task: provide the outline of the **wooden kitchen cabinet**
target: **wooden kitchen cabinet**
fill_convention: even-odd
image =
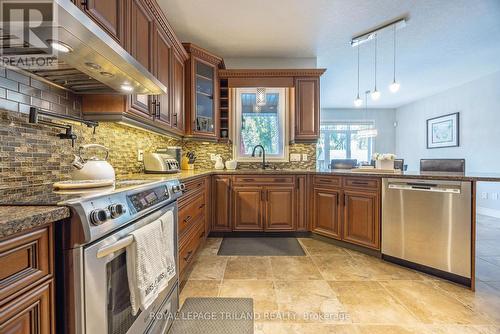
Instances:
[[[153,96],[135,94],[126,96],[122,95],[98,95],[90,94],[82,96],[82,111],[85,118],[100,121],[119,121],[159,132],[180,136],[184,135],[185,122],[184,118],[185,90],[184,65],[189,57],[184,48],[172,30],[158,5],[155,1],[137,0],[120,0],[120,6],[127,7],[125,13],[127,18],[125,30],[126,41],[123,46],[130,54],[159,80],[164,84],[167,90],[164,94]]]
[[[168,128],[171,124],[171,107],[170,100],[171,88],[170,90],[171,82],[171,72],[172,66],[171,62],[172,58],[172,47],[168,38],[159,25],[155,24],[153,34],[153,44],[154,48],[153,53],[153,62],[154,68],[153,73],[157,79],[167,87],[167,93],[166,93],[152,97],[152,101],[151,105],[153,118],[162,124]]]
[[[308,206],[308,200],[309,196],[308,191],[308,177],[305,175],[296,175],[296,192],[295,196],[296,212],[296,231],[309,231]]]
[[[172,73],[171,96],[172,103],[171,122],[171,130],[177,134],[184,135],[184,113],[185,101],[184,92],[185,88],[184,67],[184,59],[174,51],[172,65]]]
[[[185,122],[186,135],[191,137],[216,140],[219,133],[219,89],[218,68],[223,64],[222,59],[195,45],[190,43],[182,43],[191,58],[185,63]]]
[[[0,241],[0,333],[12,333],[49,334],[55,332],[54,317],[54,283],[53,274],[54,270],[53,260],[54,252],[52,223],[14,235]]]
[[[376,249],[380,249],[380,199],[377,192],[364,191],[344,190],[344,220],[342,237],[344,241],[354,243],[359,245]]]
[[[342,192],[340,189],[336,189],[314,188],[313,193],[312,231],[319,234],[336,239],[341,239],[341,227],[342,213],[340,200]]]
[[[271,186],[265,188],[265,230],[270,231],[274,230],[283,231],[289,230],[291,231],[295,230],[295,208],[296,204],[295,191],[295,186]]]
[[[229,232],[232,230],[230,214],[231,204],[231,177],[229,176],[217,175],[212,177],[212,187],[211,191],[212,195],[212,231],[219,232]]]
[[[320,81],[319,77],[299,77],[295,79],[295,133],[294,137],[295,141],[316,141],[319,137],[319,127],[320,109],[319,105],[320,101],[320,94],[319,90]]]
[[[48,281],[42,285],[29,291],[18,298],[0,308],[0,333],[11,334],[50,334],[55,332],[53,307],[52,303],[53,289],[52,281]]]
[[[265,191],[262,187],[248,186],[235,186],[232,193],[233,199],[233,231],[260,231],[264,230],[263,221],[263,201],[265,197]]]
[[[318,175],[313,175],[312,179],[313,187],[312,212],[312,231],[326,236],[365,247],[380,250],[380,216],[381,212],[380,199],[380,179],[363,177],[345,177]]]
[[[122,0],[108,0],[104,1],[100,0],[74,0],[75,4],[81,8],[85,14],[86,14],[103,29],[121,45],[125,47],[125,33],[126,25],[129,21],[129,17],[126,12],[126,1]]]

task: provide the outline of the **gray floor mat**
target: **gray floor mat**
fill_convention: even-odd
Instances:
[[[254,334],[253,308],[253,299],[249,298],[187,298],[171,328],[168,334]]]
[[[248,238],[244,237],[240,238],[232,238],[228,237],[223,239],[217,255],[226,256],[305,256],[305,253],[301,246],[296,238],[266,237],[256,237]]]

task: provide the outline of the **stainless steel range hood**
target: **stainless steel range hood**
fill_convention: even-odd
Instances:
[[[79,94],[111,93],[126,94],[161,94],[166,92],[166,87],[157,79],[110,36],[69,0],[53,0],[54,18],[51,22],[45,22],[41,25],[31,29],[40,39],[49,45],[55,40],[58,44],[70,47],[70,52],[61,52],[54,49],[49,49],[50,54],[33,54],[33,48],[26,44],[26,53],[19,52],[19,47],[16,48],[16,56],[38,56],[51,57],[55,61],[45,63],[41,66],[25,66],[19,63],[13,62],[6,66],[50,82]],[[10,38],[18,40],[19,36],[8,35],[4,31],[1,36],[3,41]],[[4,49],[3,55],[8,55],[8,50]]]

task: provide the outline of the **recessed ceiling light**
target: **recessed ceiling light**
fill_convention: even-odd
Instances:
[[[85,64],[89,69],[98,71],[99,70],[101,69],[101,66],[98,64],[91,62],[85,62]]]
[[[133,87],[129,84],[127,83],[125,83],[121,85],[121,89],[124,91],[131,92],[129,91],[133,91]]]
[[[73,51],[73,49],[69,45],[65,43],[60,41],[48,39],[47,41],[53,49],[59,51],[59,52],[68,53]]]

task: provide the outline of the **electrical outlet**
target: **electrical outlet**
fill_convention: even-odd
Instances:
[[[308,155],[306,154],[302,154],[302,161],[308,161]]]
[[[211,161],[215,161],[216,159],[216,154],[212,153],[210,155],[210,159]]]
[[[301,158],[301,155],[299,154],[291,153],[290,156],[290,161],[293,162],[300,162]]]
[[[495,193],[491,193],[491,199],[494,200],[498,200],[498,193],[494,192]]]
[[[144,151],[141,149],[139,149],[137,153],[137,161],[142,162],[144,159]]]
[[[481,195],[481,199],[488,199],[488,193],[486,192],[482,192]]]

